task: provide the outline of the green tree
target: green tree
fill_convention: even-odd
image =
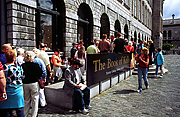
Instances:
[[[170,50],[171,47],[172,49],[172,44],[166,43],[168,44],[163,44],[162,47],[163,50]]]

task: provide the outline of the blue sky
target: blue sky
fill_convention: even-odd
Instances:
[[[175,18],[180,18],[180,0],[165,0],[164,3],[163,8],[164,6],[163,11],[163,19],[167,19],[172,18],[172,14],[175,14]]]

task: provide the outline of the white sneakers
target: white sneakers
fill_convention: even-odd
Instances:
[[[89,112],[87,109],[92,109],[92,106],[88,105],[85,106],[86,109],[81,110],[78,111],[81,112],[83,114],[88,114]]]
[[[87,108],[85,109],[92,109],[92,106],[88,105],[84,106]]]
[[[142,92],[142,89],[138,89],[137,92]]]
[[[90,112],[86,109],[82,109],[84,110],[79,110],[79,112],[81,112],[83,114],[88,114]]]

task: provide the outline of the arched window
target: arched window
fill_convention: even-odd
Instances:
[[[116,20],[115,23],[115,31],[114,36],[116,37],[118,32],[122,33],[121,32],[121,28],[119,20]]]
[[[101,17],[100,23],[101,21],[100,35],[101,40],[102,39],[102,35],[105,34],[107,34],[107,38],[109,38],[110,34],[110,25],[109,18],[107,14],[103,13]]]
[[[124,34],[125,32],[124,37],[124,39],[128,39],[129,41],[129,36],[128,25],[126,24],[124,28]]]
[[[92,12],[88,4],[84,3],[83,3],[79,6],[78,13],[78,32],[77,30],[78,36],[77,41],[80,42],[78,41],[83,40],[85,48],[87,48],[90,44],[93,39],[93,17]]]
[[[167,39],[167,31],[163,31],[163,38],[166,39]]]
[[[171,39],[172,35],[171,30],[169,30],[168,33],[168,39]]]

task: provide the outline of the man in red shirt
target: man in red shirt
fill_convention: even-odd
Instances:
[[[101,54],[105,54],[109,52],[107,51],[109,51],[111,46],[110,45],[109,41],[105,40],[107,39],[107,34],[103,34],[102,38],[103,39],[99,41],[99,46],[98,47],[100,51]]]

